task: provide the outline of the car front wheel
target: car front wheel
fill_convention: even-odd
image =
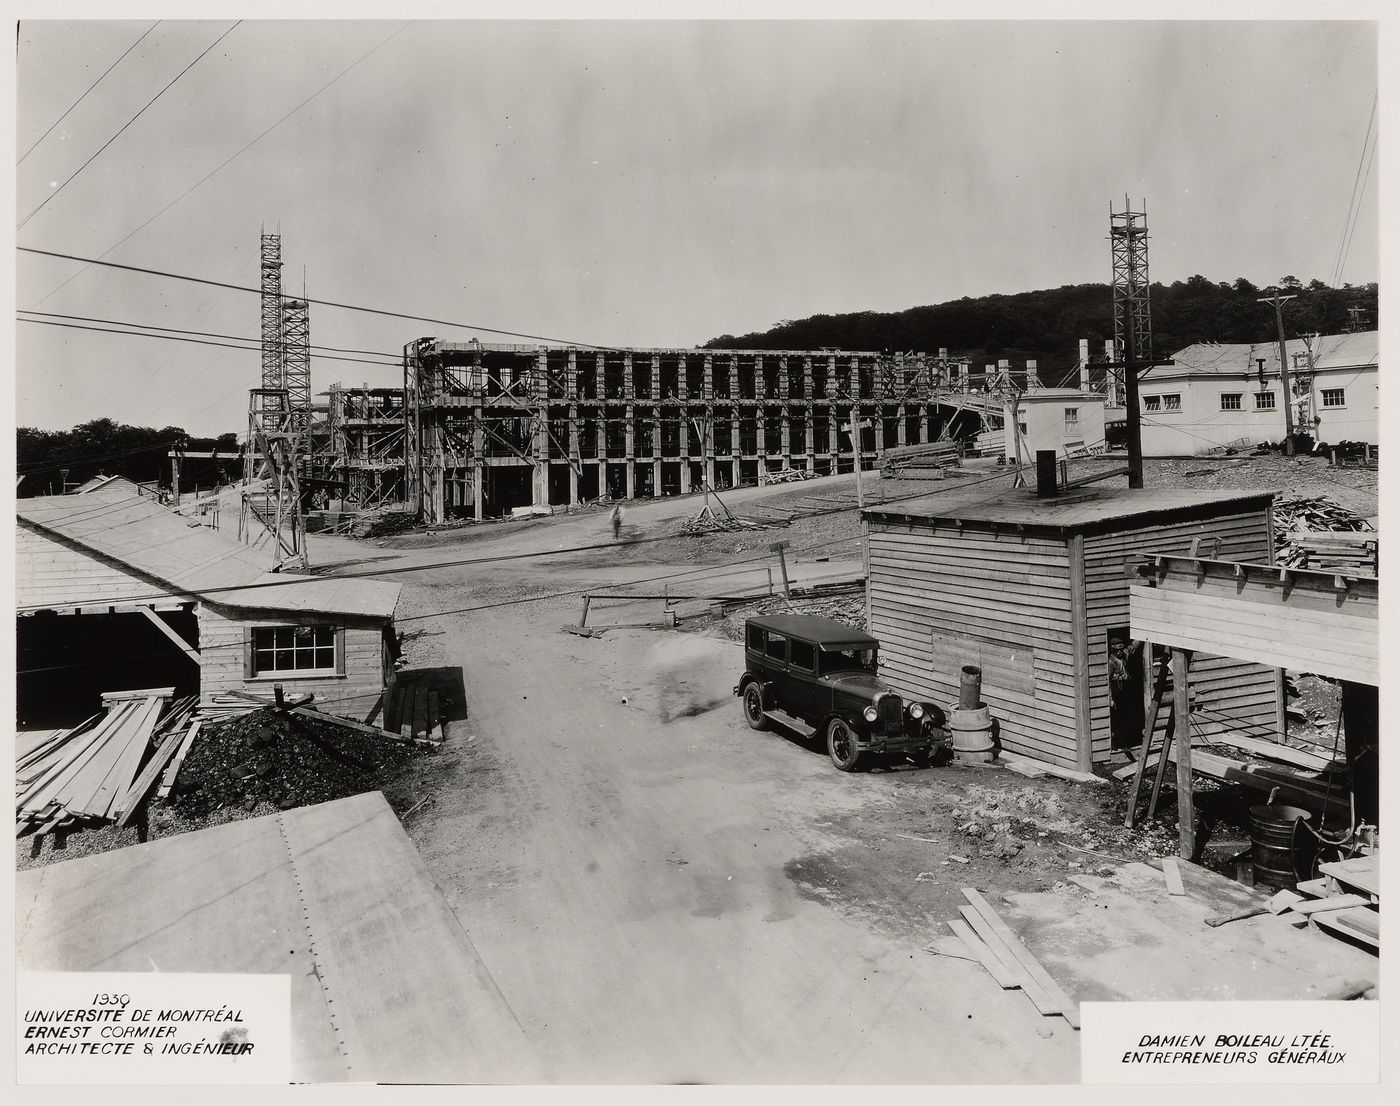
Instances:
[[[759,685],[752,682],[745,690],[743,694],[743,711],[746,722],[751,729],[758,730],[767,729],[768,723],[763,711],[761,691]]]
[[[860,756],[855,734],[847,722],[839,718],[834,718],[827,726],[827,747],[829,756],[834,766],[841,771],[851,772],[856,769]]]

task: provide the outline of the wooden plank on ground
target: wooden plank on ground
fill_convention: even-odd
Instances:
[[[985,943],[981,940],[965,920],[949,920],[947,924],[969,952],[983,967],[999,986],[1004,989],[1011,989],[1019,987],[1019,983]]]
[[[195,720],[184,736],[173,760],[166,771],[160,786],[157,797],[163,800],[169,796],[184,760],[195,739],[202,725],[201,720]]]
[[[165,699],[174,697],[175,687],[164,688],[120,691],[102,693],[101,699],[104,704],[108,704],[123,701],[155,697]]]
[[[1162,862],[1165,881],[1169,894],[1175,896],[1185,896],[1186,892],[1182,880],[1178,858],[1174,857],[1165,857]]]
[[[126,794],[114,808],[114,813],[118,814],[117,825],[124,828],[141,804],[157,778],[179,749],[184,746],[184,739],[175,732],[168,736],[151,757]],[[198,730],[199,722],[191,723],[190,730]]]
[[[1294,913],[1310,916],[1325,911],[1333,911],[1361,906],[1370,907],[1372,902],[1368,897],[1352,894],[1345,894],[1322,899],[1309,901],[1296,904],[1291,908]]]
[[[1013,986],[1022,989],[1041,1015],[1051,1016],[1061,1013],[1043,988],[1029,975],[1002,938],[976,909],[969,905],[960,908],[963,918],[997,961],[1001,964]]]
[[[1379,855],[1374,853],[1337,862],[1329,862],[1318,865],[1318,870],[1325,875],[1330,876],[1339,882],[1355,888],[1374,896],[1379,896]]]
[[[1211,743],[1230,746],[1254,754],[1309,770],[1319,771],[1329,766],[1332,762],[1330,758],[1295,749],[1274,741],[1262,740],[1225,733],[1212,736]]]
[[[1017,756],[1004,756],[1000,758],[1006,767],[1015,770],[1017,766],[1029,766],[1056,777],[1074,782],[1105,784],[1106,780],[1092,773],[1066,768],[1050,763]]]
[[[290,713],[315,720],[349,728],[357,731],[397,740],[403,740],[399,734],[337,716],[328,714],[311,709],[298,707],[289,708]]]
[[[963,895],[1002,940],[1030,978],[1044,990],[1052,1005],[1057,1006],[1057,1012],[1063,1013],[1072,1026],[1078,1029],[1078,1015],[1076,1005],[1053,978],[977,890],[972,888],[961,888]]]

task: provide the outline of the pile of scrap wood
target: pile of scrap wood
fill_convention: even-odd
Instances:
[[[960,465],[962,457],[962,448],[958,442],[949,440],[919,447],[886,451],[886,461],[881,470],[883,477],[889,479],[942,479],[945,468]]]
[[[144,801],[160,774],[193,735],[198,723],[186,727],[194,707],[194,696],[171,703],[173,689],[115,692],[103,696],[105,711],[74,728],[27,743],[21,738],[16,755],[17,833],[48,832],[110,822],[125,825]]]
[[[1298,890],[1309,897],[1309,902],[1293,907],[1299,913],[1306,914],[1311,922],[1319,927],[1378,953],[1380,932],[1379,854],[1372,852],[1318,865],[1319,877],[1297,884]]]
[[[1326,560],[1335,562],[1344,559],[1347,552],[1361,555],[1359,560],[1364,561],[1369,555],[1374,566],[1375,543],[1379,540],[1374,527],[1366,520],[1324,497],[1291,499],[1276,502],[1273,509],[1276,564],[1287,567],[1335,567],[1312,562],[1307,543],[1315,543]],[[1331,538],[1322,542],[1317,536],[1338,534],[1369,535],[1351,540]]]
[[[814,478],[815,474],[805,469],[788,468],[761,473],[760,483],[767,485],[804,481]]]
[[[724,531],[757,530],[765,528],[767,524],[741,517],[730,512],[721,504],[722,514],[716,513],[712,507],[708,505],[695,515],[687,519],[681,526],[682,533],[692,536],[697,536]]]
[[[963,918],[946,922],[956,937],[956,945],[939,943],[935,947],[941,952],[964,956],[979,962],[1003,989],[1021,989],[1043,1016],[1063,1016],[1073,1028],[1079,1029],[1078,1003],[1066,993],[980,893],[972,888],[962,888],[969,905],[960,908]]]

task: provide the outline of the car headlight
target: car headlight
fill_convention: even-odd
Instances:
[[[863,712],[863,716],[867,722],[875,722],[877,718],[877,710],[872,706],[867,706]]]
[[[915,703],[910,706],[909,711],[910,717],[916,720],[921,719],[924,715],[924,710],[921,704]]]

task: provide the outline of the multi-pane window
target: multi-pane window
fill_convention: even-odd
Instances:
[[[1262,392],[1255,395],[1255,404],[1256,410],[1271,410],[1276,408],[1276,394],[1272,392]]]
[[[1148,395],[1143,397],[1143,407],[1145,411],[1161,411],[1161,397],[1158,395]]]
[[[1077,432],[1079,420],[1079,409],[1076,407],[1066,407],[1064,411],[1065,430],[1069,432]]]
[[[336,671],[336,628],[332,626],[270,626],[252,628],[252,675],[289,672]]]
[[[1242,407],[1242,394],[1238,393],[1222,393],[1220,399],[1220,406],[1221,410],[1240,410]]]
[[[1322,406],[1325,408],[1330,407],[1341,407],[1345,406],[1345,389],[1321,389]]]
[[[1163,402],[1163,409],[1167,411],[1179,411],[1181,408],[1181,398],[1180,394],[1165,394],[1161,397]]]

